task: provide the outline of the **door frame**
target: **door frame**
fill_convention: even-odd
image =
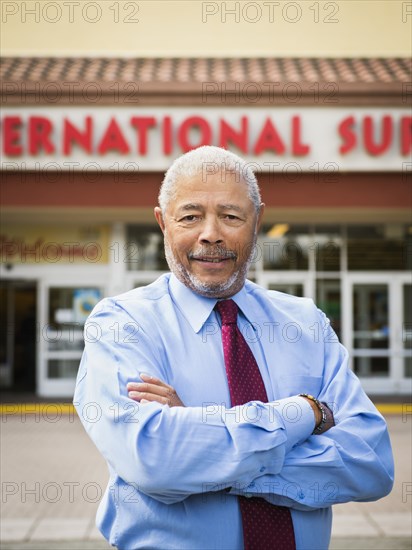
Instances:
[[[79,363],[82,355],[82,351],[62,351],[57,354],[48,350],[47,341],[42,332],[44,328],[48,325],[49,295],[50,288],[98,288],[101,293],[101,299],[107,295],[107,268],[104,266],[90,266],[86,268],[83,266],[73,266],[69,269],[63,270],[57,277],[55,272],[52,277],[48,276],[43,277],[39,282],[38,289],[38,315],[40,331],[37,360],[38,361],[37,376],[36,382],[38,395],[44,397],[72,397],[74,392],[76,380],[75,378],[52,379],[48,377],[48,360],[57,355],[63,359],[78,359]]]
[[[354,323],[353,314],[353,289],[355,284],[379,284],[386,285],[388,289],[389,346],[387,355],[389,359],[389,372],[387,377],[360,377],[365,391],[372,394],[410,394],[412,390],[412,379],[404,377],[404,358],[408,353],[403,346],[403,286],[411,283],[410,273],[388,272],[347,272],[342,275],[342,342],[348,350],[351,360],[351,368],[353,368],[353,357],[359,355],[353,344]]]

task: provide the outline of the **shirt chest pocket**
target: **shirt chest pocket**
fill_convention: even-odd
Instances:
[[[289,397],[303,393],[307,393],[316,396],[320,393],[322,382],[322,377],[318,377],[305,375],[285,375],[278,378],[277,382],[279,393],[279,398]]]

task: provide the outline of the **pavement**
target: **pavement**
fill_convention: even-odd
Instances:
[[[95,516],[98,504],[108,481],[108,472],[105,462],[84,431],[76,415],[68,407],[48,406],[14,414],[3,413],[0,419],[1,437],[1,523],[0,546],[2,550],[94,550],[111,548],[95,527]],[[386,498],[370,503],[351,503],[334,506],[334,517],[331,550],[410,550],[412,545],[412,415],[386,415],[395,457],[396,477],[394,489]]]

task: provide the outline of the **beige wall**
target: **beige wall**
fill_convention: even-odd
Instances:
[[[1,0],[2,20],[1,55],[64,55],[154,56],[407,56],[411,54],[412,1],[369,0],[317,1],[312,0],[265,2],[205,2],[201,0],[172,1],[108,0],[93,2],[86,0],[10,0]],[[236,10],[236,14],[225,13],[225,8]],[[26,13],[35,9],[35,14]],[[336,22],[325,22],[326,18]]]

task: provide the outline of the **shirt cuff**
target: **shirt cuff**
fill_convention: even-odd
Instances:
[[[315,414],[311,406],[304,397],[294,396],[293,397],[285,398],[273,403],[272,404],[283,422],[286,434],[285,451],[287,453],[294,447],[309,437],[312,433],[316,424]]]

